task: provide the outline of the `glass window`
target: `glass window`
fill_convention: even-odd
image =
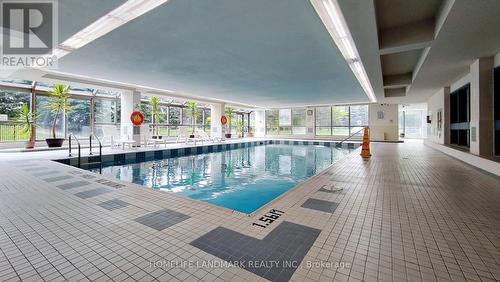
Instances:
[[[179,107],[169,107],[169,112],[168,123],[172,125],[176,125],[180,124],[181,108]]]
[[[279,112],[279,134],[286,135],[290,135],[292,132],[292,128],[291,126],[292,124],[291,109],[280,109]]]
[[[292,133],[295,135],[302,135],[306,134],[306,110],[307,109],[304,108],[300,109],[292,109]]]
[[[239,113],[234,113],[232,114],[231,123],[231,132],[234,134],[241,134],[244,129],[243,126],[243,114]]]
[[[191,121],[191,117],[188,109],[184,108],[182,108],[182,124],[186,126],[190,126],[192,125]]]
[[[279,120],[279,111],[277,110],[266,110],[266,134],[271,135],[276,135],[278,134]]]
[[[330,135],[332,134],[331,125],[332,120],[331,119],[331,113],[332,115],[331,107],[319,107],[317,108],[316,109],[316,135]]]
[[[350,134],[353,134],[357,132],[362,130],[364,127],[368,126],[368,105],[359,105],[355,106],[351,106],[350,109]],[[359,133],[362,134],[362,132]]]
[[[249,116],[249,129],[250,133],[255,133],[255,112],[251,112]]]
[[[42,140],[52,137],[51,131],[51,127],[54,119],[56,115],[50,111],[47,107],[49,99],[49,97],[37,95],[36,97],[37,121],[36,135],[37,139]],[[65,138],[64,125],[64,114],[60,113],[57,121],[56,128],[56,138]]]
[[[336,126],[349,126],[349,106],[334,106],[332,109],[333,124],[331,125]]]
[[[197,128],[202,130],[204,129],[203,110],[204,109],[198,108],[197,111],[196,122],[196,126]]]
[[[332,130],[332,135],[349,135],[349,127],[333,127]]]
[[[67,127],[68,133],[73,133],[76,137],[83,138],[89,138],[91,131],[91,126],[90,117],[91,105],[90,100],[69,99],[69,103],[72,109],[67,115],[68,129]]]
[[[119,103],[117,100],[99,99],[94,99],[94,119],[96,123],[117,123],[119,119],[118,108]]]
[[[31,97],[29,92],[22,92],[7,90],[0,90],[0,142],[5,141],[14,141],[25,140],[29,139],[29,134],[21,132],[22,124],[17,121],[19,114],[19,110],[23,104],[28,104],[28,108],[30,105],[30,97]]]
[[[209,132],[210,132],[211,122],[211,110],[209,109],[204,109],[204,119],[203,123],[204,127],[204,131]]]
[[[279,112],[279,125],[282,126],[290,126],[291,124],[291,110],[289,109],[280,109]]]
[[[140,105],[140,111],[144,116],[144,123],[151,123],[152,119],[151,112],[151,108],[149,104],[149,103],[145,102],[147,103],[142,102]]]
[[[405,130],[405,137],[412,138],[421,138],[425,137],[425,130],[427,126],[426,121],[426,117],[427,111],[422,109],[407,109],[405,112],[405,124],[404,122]]]
[[[348,135],[354,133],[359,130],[368,125],[368,105],[358,105],[354,106],[343,106],[323,107],[316,108],[316,135]]]
[[[19,114],[19,110],[23,104],[27,103],[29,107],[31,93],[27,92],[20,92],[8,90],[0,90],[0,115],[5,115],[9,121],[16,121]]]

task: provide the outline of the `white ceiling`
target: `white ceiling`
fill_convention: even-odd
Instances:
[[[60,62],[60,72],[81,77],[87,77],[119,82],[125,85],[141,85],[156,89],[171,90],[178,94],[215,100],[229,100],[240,104],[267,107],[367,102],[367,98],[309,1],[299,0],[205,0],[170,0],[165,4],[117,29],[63,58]],[[477,57],[491,56],[500,52],[499,16],[500,0],[405,0],[405,6],[398,0],[355,1],[351,0],[338,0],[378,101],[386,103],[415,103],[424,102],[442,87],[449,85],[468,72],[469,66]],[[381,56],[378,36],[380,28],[390,30],[435,15],[437,6],[442,13],[444,3],[451,4],[445,18],[435,19],[436,30],[435,39],[403,52]],[[60,42],[124,2],[126,0],[67,0],[59,2]],[[385,74],[396,74],[412,70],[413,78],[404,97],[385,98],[384,93],[383,69]],[[382,16],[376,17],[377,8],[387,10]]]

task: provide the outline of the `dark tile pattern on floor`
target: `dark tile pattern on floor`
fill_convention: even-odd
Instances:
[[[81,177],[85,179],[92,179],[96,178],[96,176],[89,174],[82,174]]]
[[[88,185],[91,183],[86,181],[80,180],[78,181],[74,181],[72,182],[59,185],[57,185],[57,187],[63,190],[71,189],[83,186]]]
[[[34,166],[32,167],[24,168],[25,171],[34,172],[43,170],[47,170],[48,168],[44,166]]]
[[[336,209],[338,205],[338,203],[323,200],[317,199],[309,198],[300,206],[306,208],[320,211],[329,213],[333,213]]]
[[[42,179],[45,181],[48,182],[54,182],[70,179],[74,177],[67,175],[62,175],[60,176],[56,176]]]
[[[320,233],[320,230],[286,221],[284,221],[273,230],[262,240],[251,237],[223,227],[219,227],[198,238],[189,244],[226,261],[240,266],[249,271],[272,281],[288,281],[295,271],[296,267],[300,264]]]
[[[44,176],[48,176],[58,174],[60,174],[60,172],[55,170],[51,170],[43,171],[39,172],[37,169],[37,172],[32,174],[32,175],[37,177]]]
[[[158,211],[150,213],[135,219],[135,221],[149,227],[160,231],[183,221],[191,217],[190,216],[168,209],[163,209]]]
[[[321,187],[318,191],[322,192],[331,193],[339,193],[345,190],[336,190],[337,188],[330,189],[322,187],[322,189]]]
[[[125,185],[118,183],[105,179],[97,179],[96,182],[106,186],[118,189],[125,187]]]
[[[105,209],[109,210],[113,210],[118,209],[129,206],[130,204],[126,202],[119,199],[111,199],[113,200],[106,201],[99,204],[97,205]]]
[[[85,191],[80,192],[75,194],[75,196],[85,199],[97,196],[103,194],[111,192],[111,190],[102,187],[98,187],[100,188],[97,188]]]

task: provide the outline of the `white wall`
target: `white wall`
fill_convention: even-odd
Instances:
[[[140,128],[135,128],[132,123],[130,119],[132,112],[139,109],[140,101],[141,97],[141,93],[136,91],[123,91],[121,95],[121,136],[128,136],[128,138],[133,140],[140,144],[141,140],[140,135]]]
[[[429,135],[427,141],[442,144],[449,144],[449,92],[452,92],[465,85],[470,83],[470,125],[471,129],[470,148],[470,153],[482,156],[492,156],[493,152],[493,127],[492,98],[493,100],[492,87],[493,82],[491,73],[494,66],[500,66],[500,52],[493,57],[488,57],[476,59],[470,66],[467,73],[450,85],[448,94],[445,86],[439,92],[433,95],[428,101],[428,107],[432,122],[429,127]],[[437,110],[443,107],[444,122],[441,136],[437,131],[437,123],[435,123]],[[471,137],[475,131],[475,140]]]
[[[307,107],[306,110],[306,133],[305,137],[309,139],[315,138],[315,127],[316,129],[315,118],[316,113],[314,107]],[[310,114],[312,110],[312,115],[308,115],[309,112]]]
[[[220,119],[224,113],[225,104],[214,103],[214,104],[209,105],[211,106],[211,128],[210,133],[212,137],[219,138],[224,138],[224,127],[221,123]]]
[[[265,123],[265,110],[255,110],[255,137],[265,137],[266,132]]]
[[[448,137],[449,133],[448,131],[449,129],[449,107],[447,106],[449,99],[450,87],[444,87],[437,92],[432,96],[430,98],[427,103],[428,109],[428,115],[430,116],[431,122],[428,126],[428,132],[427,141],[429,141],[440,144],[445,144],[449,143]],[[441,129],[438,128],[438,112],[441,112]]]
[[[370,136],[370,140],[375,141],[399,141],[398,126],[398,104],[369,104],[369,118]],[[383,118],[379,119],[378,112],[383,112]]]

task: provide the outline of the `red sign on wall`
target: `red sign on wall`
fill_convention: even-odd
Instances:
[[[141,112],[137,111],[134,111],[131,115],[130,117],[131,121],[134,126],[141,126],[143,124],[144,120],[144,116]]]

